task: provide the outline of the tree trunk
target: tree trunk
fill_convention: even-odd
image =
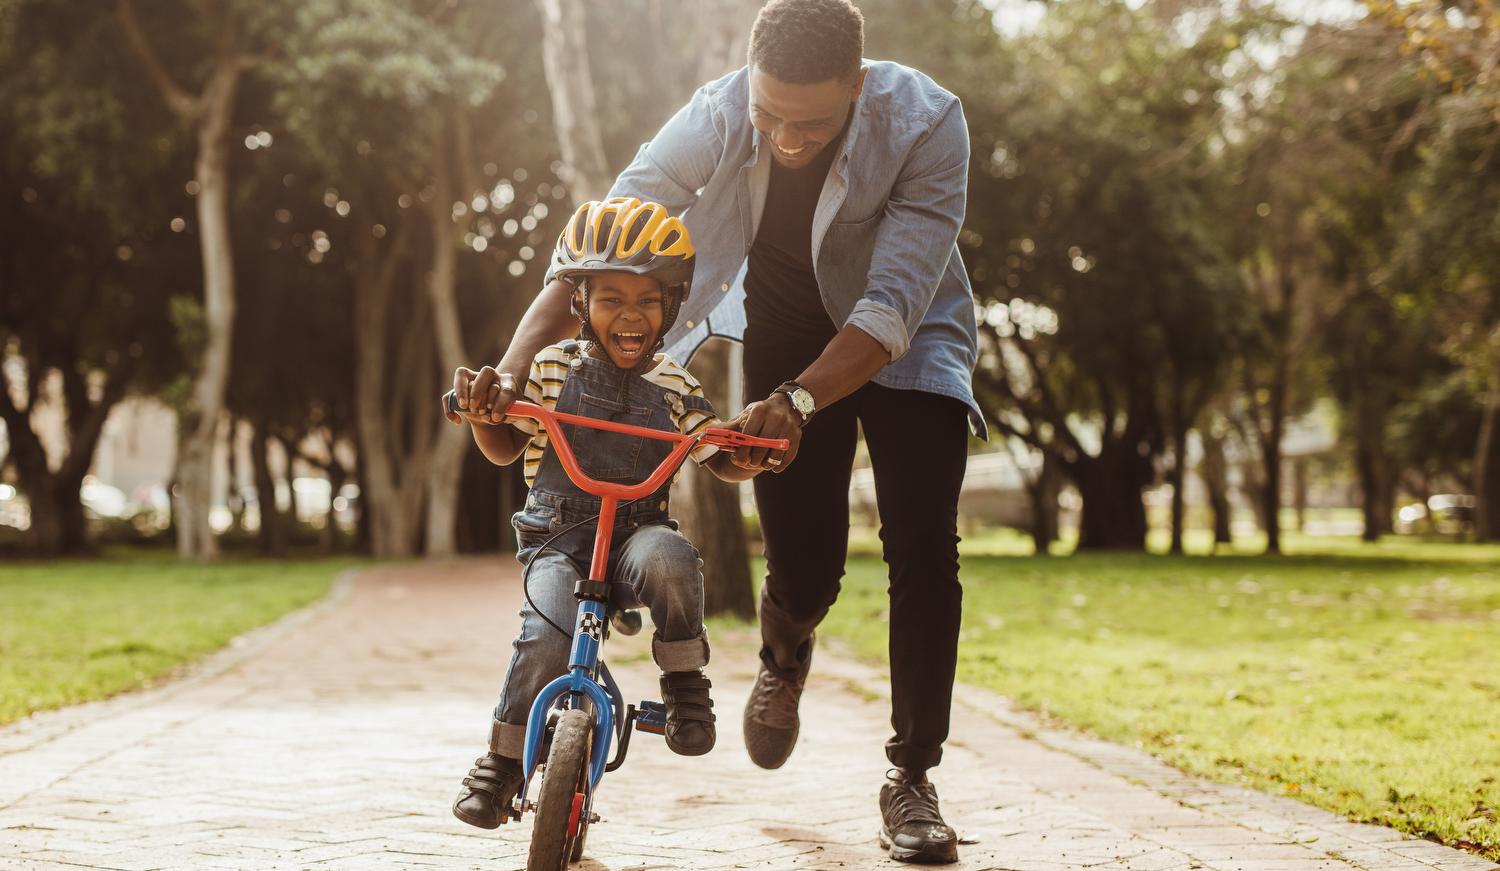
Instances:
[[[427,279],[428,298],[433,310],[441,372],[450,374],[458,367],[467,363],[456,296],[458,243],[452,213],[455,194],[443,172],[439,172],[438,192],[429,205],[428,214],[433,259]],[[426,481],[426,555],[431,558],[449,558],[457,554],[457,524],[460,482],[465,457],[472,441],[468,425],[455,427],[443,422],[433,448]]]
[[[79,496],[83,476],[81,472],[76,474],[60,474],[56,480],[57,501],[63,537],[62,542],[65,553],[75,556],[94,554],[95,549],[87,534],[87,521],[83,504]]]
[[[1083,502],[1080,523],[1078,550],[1114,549],[1144,551],[1147,527],[1144,505],[1141,496],[1142,478],[1129,466],[1131,458],[1106,462],[1112,452],[1107,452],[1098,459],[1081,463],[1074,469],[1073,480]]]
[[[89,551],[89,536],[79,491],[104,428],[104,421],[117,401],[118,389],[111,387],[100,402],[83,408],[68,403],[68,456],[54,469],[46,456],[46,448],[31,427],[31,409],[36,403],[36,392],[27,397],[26,412],[10,400],[10,383],[0,372],[0,420],[5,421],[10,451],[9,457],[31,513],[30,549],[39,556],[55,556]],[[65,373],[65,378],[84,378],[77,373]],[[26,366],[38,366],[32,360]]]
[[[182,503],[179,512],[179,554],[187,559],[208,560],[218,557],[218,545],[208,522],[212,505],[212,461],[229,373],[235,304],[235,291],[232,246],[229,224],[229,131],[241,67],[239,55],[231,53],[219,57],[203,96],[195,165],[195,180],[198,184],[197,206],[204,284],[204,324],[206,343],[192,395],[188,434],[183,441],[183,460],[179,468]]]
[[[33,484],[28,480],[31,476],[22,474],[20,482],[27,497],[30,514],[31,547],[40,556],[61,556],[67,553],[63,520],[55,489],[50,475],[43,476]]]
[[[1184,422],[1179,419],[1173,422],[1172,442],[1173,446],[1173,462],[1169,475],[1172,489],[1171,510],[1171,532],[1169,553],[1179,555],[1183,553],[1183,541],[1185,517],[1185,496],[1187,428]]]
[[[326,554],[331,554],[337,549],[339,530],[336,504],[339,498],[339,494],[347,479],[347,472],[334,454],[330,441],[330,461],[324,468],[329,480],[330,488],[329,500],[324,527],[320,537],[321,550]]]
[[[285,555],[285,525],[277,504],[275,482],[270,466],[269,451],[270,441],[265,420],[257,420],[254,424],[250,451],[254,472],[255,485],[260,516],[259,547],[261,555],[279,557]]]
[[[1264,474],[1261,500],[1267,543],[1266,550],[1267,554],[1280,554],[1280,516],[1282,477],[1282,442],[1285,430],[1287,400],[1290,376],[1290,349],[1286,346],[1290,339],[1283,334],[1288,328],[1284,326],[1274,375],[1269,390],[1269,406],[1266,411],[1269,426],[1261,432],[1261,454]],[[1284,318],[1290,318],[1291,280],[1283,277]]]
[[[1491,373],[1489,390],[1483,413],[1474,455],[1472,489],[1475,501],[1474,516],[1474,529],[1476,541],[1500,541],[1500,455],[1500,437],[1496,436],[1500,428],[1500,360],[1497,360],[1496,370]]]
[[[1299,533],[1305,532],[1308,501],[1307,462],[1304,457],[1299,457],[1292,461],[1293,487],[1293,501],[1296,529]]]
[[[246,503],[238,471],[239,459],[239,439],[240,421],[231,415],[228,424],[228,430],[226,460],[226,505],[231,517],[230,529],[240,533],[245,530],[244,518]]]
[[[1281,482],[1282,476],[1280,438],[1267,441],[1262,447],[1262,461],[1264,478],[1260,494],[1260,502],[1267,542],[1266,549],[1267,554],[1281,554],[1280,539],[1279,517]]]
[[[1368,542],[1377,542],[1382,534],[1382,525],[1379,519],[1383,503],[1380,465],[1373,446],[1361,435],[1355,454],[1357,473],[1361,489],[1361,504],[1363,517],[1362,540]]]
[[[1058,462],[1050,453],[1042,452],[1042,466],[1035,479],[1025,482],[1031,508],[1031,531],[1036,556],[1048,556],[1050,546],[1059,536],[1058,501],[1062,485],[1062,473]]]
[[[177,497],[173,509],[180,555],[185,559],[206,560],[218,557],[218,546],[209,523],[212,498],[213,456],[229,373],[235,304],[233,260],[229,219],[229,133],[238,86],[247,59],[242,51],[238,23],[230,10],[220,8],[215,49],[209,64],[208,79],[201,93],[193,95],[181,90],[157,55],[136,21],[131,0],[119,0],[117,8],[126,39],[171,111],[196,129],[195,181],[199,186],[196,207],[203,270],[205,346],[187,408],[179,411],[179,452],[176,465]]]
[[[23,476],[20,482],[28,499],[31,521],[31,536],[30,549],[39,556],[81,556],[89,554],[93,550],[88,540],[85,512],[79,496],[81,477],[48,474],[37,480],[30,480],[31,476]]]
[[[1204,455],[1198,471],[1204,483],[1213,517],[1214,545],[1232,543],[1231,513],[1232,509],[1229,496],[1228,467],[1224,452],[1225,439],[1204,429],[1200,431]]]
[[[414,373],[429,373],[432,336],[429,307],[423,299],[410,300],[414,312],[397,305],[394,287],[405,248],[405,237],[398,232],[388,251],[380,251],[372,239],[364,240],[355,306],[356,332],[356,418],[361,469],[361,503],[368,529],[370,554],[379,557],[403,557],[415,554],[422,529],[418,521],[433,429],[425,416],[437,415],[436,398],[429,395],[431,382]],[[425,403],[420,411],[414,407],[417,391],[407,382],[418,381]],[[397,322],[404,326],[400,335],[394,335],[390,327]],[[397,370],[406,373],[404,382],[390,376]]]
[[[283,459],[282,476],[288,492],[288,506],[283,515],[286,530],[295,530],[300,523],[302,514],[299,495],[295,486],[296,472],[294,465],[297,454],[297,445],[301,439],[289,436],[282,432],[273,432],[270,436],[271,441],[278,445]]]
[[[684,509],[680,515],[683,532],[696,546],[704,563],[704,606],[706,615],[729,614],[746,618],[754,618],[756,606],[749,564],[748,545],[737,485],[724,482],[690,460],[685,463],[677,484],[677,504]],[[716,409],[726,409],[728,401],[728,359],[731,345],[725,341],[714,341],[704,345],[693,360],[693,370]]]
[[[363,447],[358,447],[356,453],[355,483],[359,490],[359,497],[356,503],[357,507],[354,535],[354,549],[356,553],[368,556],[373,554],[373,525],[369,507],[365,455]]]
[[[553,122],[562,158],[559,174],[567,185],[574,204],[605,197],[612,186],[614,177],[608,170],[598,118],[597,103],[588,62],[585,11],[580,0],[536,0],[543,22],[543,63],[553,110]]]

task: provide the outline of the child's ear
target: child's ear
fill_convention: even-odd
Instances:
[[[584,308],[583,297],[583,293],[581,289],[575,287],[570,298],[570,305],[572,314],[581,320],[587,320],[587,313]]]

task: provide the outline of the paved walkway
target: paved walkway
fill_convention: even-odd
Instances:
[[[512,869],[524,865],[529,823],[484,832],[456,822],[447,811],[461,777],[478,753],[514,626],[519,577],[508,564],[477,561],[377,569],[341,581],[331,600],[241,640],[188,677],[156,689],[33,718],[0,731],[0,869],[331,868]],[[1210,784],[1177,773],[1139,753],[1040,725],[990,696],[966,691],[947,756],[936,777],[950,821],[969,839],[959,869],[1073,869],[1250,871],[1500,869],[1478,858],[1376,827],[1355,825],[1291,800]],[[874,869],[894,867],[874,842],[888,710],[879,673],[822,650],[805,703],[803,743],[783,770],[763,773],[742,752],[738,720],[753,675],[751,639],[717,638],[713,671],[721,713],[720,747],[708,757],[691,761],[672,756],[653,736],[637,736],[628,766],[606,779],[596,806],[607,821],[593,829],[583,871],[669,869]],[[617,675],[631,697],[655,695],[655,676],[640,638],[611,641]]]

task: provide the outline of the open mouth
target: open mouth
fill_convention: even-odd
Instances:
[[[640,332],[627,332],[616,332],[611,335],[611,342],[614,348],[623,358],[637,358],[645,351],[646,338],[645,334]]]

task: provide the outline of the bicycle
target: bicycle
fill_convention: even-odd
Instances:
[[[696,445],[703,441],[731,451],[745,446],[785,450],[789,447],[786,439],[764,439],[713,426],[690,436],[555,411],[522,400],[511,405],[506,415],[536,419],[549,433],[549,442],[569,477],[581,489],[601,499],[600,513],[556,532],[542,547],[581,524],[598,519],[589,577],[575,583],[575,597],[580,600],[567,672],[545,685],[534,700],[528,718],[522,764],[523,782],[509,812],[515,821],[530,811],[535,815],[527,871],[558,871],[581,859],[589,826],[601,820],[592,810],[593,799],[603,775],[623,766],[633,731],[664,734],[666,713],[663,703],[643,700],[639,706],[623,704],[623,695],[600,655],[611,625],[623,635],[633,635],[642,628],[638,611],[618,611],[612,606],[607,569],[615,513],[620,504],[652,495],[666,482]],[[634,485],[596,481],[581,469],[562,429],[562,423],[678,443],[650,476]],[[527,798],[538,774],[542,780],[535,802]],[[450,411],[462,413],[452,392],[445,401]],[[609,760],[611,744],[617,744],[616,758]]]

